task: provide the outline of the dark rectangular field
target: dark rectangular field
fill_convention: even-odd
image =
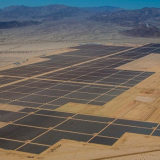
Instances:
[[[14,140],[18,140],[22,141],[31,140],[41,134],[45,132],[47,130],[43,129],[36,128],[30,127],[22,126],[10,124],[11,125],[8,125],[2,128],[0,128],[0,138],[5,138]]]
[[[134,121],[121,119],[116,119],[118,120],[114,121],[115,124],[119,124],[133,126],[142,127],[149,128],[153,128],[157,126],[159,124],[157,123],[143,122],[138,121]]]
[[[126,132],[141,134],[151,135],[150,134],[152,133],[153,129],[140,128],[127,126],[115,125],[111,125],[108,127],[103,131],[99,134],[99,135],[111,137],[119,138]]]
[[[153,134],[151,135],[155,136],[159,136],[160,138],[160,130],[155,130]]]
[[[81,133],[94,134],[99,132],[109,124],[105,123],[107,124],[103,123],[91,122],[87,121],[73,120],[69,120],[65,122],[64,123],[57,127],[55,128],[57,129],[67,131],[77,132]]]
[[[79,114],[75,116],[72,118],[76,119],[87,120],[92,121],[103,122],[107,122],[105,123],[111,122],[115,120],[114,118],[100,117],[96,116],[82,115]]]
[[[71,117],[75,114],[71,113],[60,112],[54,111],[45,110],[41,110],[35,113],[38,114],[53,116],[62,117],[67,117],[65,118],[70,117]]]
[[[33,142],[36,143],[48,145],[52,145],[58,142],[63,139],[74,140],[79,141],[86,142],[93,137],[90,135],[81,134],[77,133],[68,132],[55,130],[52,130],[34,140]]]
[[[89,143],[93,143],[97,144],[106,145],[112,146],[117,140],[118,139],[104,137],[97,136],[95,137],[90,141],[89,142]]]
[[[16,151],[28,152],[27,153],[39,154],[43,152],[44,151],[49,148],[49,147],[41,145],[31,144],[27,144],[23,146]]]
[[[56,97],[43,96],[45,95],[41,96],[43,95],[30,95],[25,97],[20,99],[20,101],[30,102],[33,103],[31,102],[41,104],[50,102],[58,98]]]
[[[26,107],[31,107],[36,108],[41,106],[42,104],[35,103],[29,102],[15,101],[13,101],[8,104],[14,105]]]
[[[23,142],[19,142],[10,140],[0,139],[0,148],[2,148],[6,150],[14,150],[19,147],[25,144]]]
[[[65,118],[61,118],[53,117],[38,115],[30,115],[26,117],[15,122],[16,124],[20,124],[30,126],[40,127],[47,128],[53,127],[61,123],[66,120]]]
[[[0,122],[11,122],[23,117],[27,115],[24,113],[10,112],[9,112],[5,114],[0,116]]]

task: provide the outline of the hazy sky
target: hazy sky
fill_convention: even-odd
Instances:
[[[52,4],[62,4],[72,6],[86,7],[101,6],[107,5],[111,6],[115,6],[128,9],[133,9],[147,7],[159,7],[160,9],[160,0],[0,0],[0,8],[3,8],[12,5],[19,5],[36,6],[40,6]]]

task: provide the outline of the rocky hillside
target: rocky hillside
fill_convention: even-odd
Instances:
[[[117,8],[115,7],[106,6],[102,7],[84,8],[73,7],[62,5],[50,5],[46,6],[35,7],[21,6],[13,6],[7,7],[3,9],[0,9],[0,22],[0,29],[5,29],[21,27],[27,26],[40,24],[39,22],[35,21],[35,19],[42,22],[47,21],[53,21],[62,20],[63,18],[70,17],[76,17],[76,21],[77,20],[77,16],[81,16],[84,20],[92,15],[96,13],[100,13],[100,12],[108,10],[109,11],[117,10]]]
[[[41,23],[40,22],[34,21],[19,21],[21,22],[15,21],[10,21],[6,22],[0,22],[0,29],[8,29],[13,28],[24,27],[33,25],[37,25]]]
[[[158,22],[160,22],[160,9],[156,8],[145,8],[137,10],[126,10],[115,7],[108,6],[98,7],[91,7],[83,8],[73,7],[62,5],[49,5],[47,6],[34,7],[22,6],[12,6],[2,9],[0,9],[0,21],[2,21],[0,24],[0,29],[5,28],[11,28],[27,26],[31,25],[40,24],[38,21],[45,23],[45,22],[49,23],[52,21],[58,21],[64,19],[64,23],[67,23],[69,20],[69,18],[72,19],[72,22],[77,21],[81,21],[81,19],[84,23],[88,21],[92,21],[99,23],[99,22],[112,23],[122,26],[132,27],[136,27],[136,30],[139,24],[148,23],[148,21],[152,20]]]
[[[13,6],[5,8],[2,10],[1,11],[0,18],[13,19],[18,18],[16,19],[20,19],[31,18],[29,19],[36,18],[41,18],[48,17],[52,15],[58,15],[58,16],[62,14],[64,18],[64,15],[68,16],[69,15],[74,12],[78,12],[79,9],[75,7],[70,7],[62,5],[48,5],[50,6],[35,7],[19,6]]]
[[[12,6],[5,8],[1,10],[0,11],[0,18],[12,19],[19,18],[17,19],[30,18],[45,18],[50,19],[48,18],[58,19],[66,17],[75,16],[79,14],[89,13],[94,12],[104,11],[108,10],[109,11],[115,10],[118,8],[114,7],[107,6],[103,7],[83,8],[73,7],[62,5],[50,5],[46,6],[37,7],[19,6]]]
[[[127,36],[137,37],[150,38],[155,38],[160,37],[160,29],[152,25],[148,24],[141,24],[136,27],[130,30],[126,30],[120,33]]]
[[[160,9],[158,8],[142,8],[144,9],[134,10],[119,10],[115,12],[104,12],[100,14],[97,14],[91,17],[92,20],[97,21],[106,22],[115,23],[122,26],[137,26],[137,24],[146,22],[148,20],[153,19],[160,18]]]
[[[120,10],[120,8],[111,6],[102,6],[100,7],[88,7],[82,8],[84,11],[89,12],[94,12],[95,15],[95,13],[99,13],[103,12],[108,11],[112,12]]]

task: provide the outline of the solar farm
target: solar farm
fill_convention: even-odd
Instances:
[[[17,153],[35,154],[36,155],[42,154],[60,143],[63,139],[91,145],[97,145],[97,147],[112,147],[121,140],[122,137],[127,133],[150,136],[151,137],[160,137],[160,112],[159,105],[160,99],[159,94],[160,76],[159,72],[160,66],[160,44],[149,44],[138,47],[118,46],[106,45],[86,44],[69,48],[69,51],[56,54],[52,54],[40,57],[45,61],[12,68],[0,71],[0,146],[1,150],[13,151]]]

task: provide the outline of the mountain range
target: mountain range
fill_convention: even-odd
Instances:
[[[127,10],[115,7],[110,6],[94,7],[89,7],[83,8],[77,7],[73,7],[62,5],[50,5],[46,6],[35,7],[21,6],[11,6],[0,10],[0,29],[5,29],[29,26],[32,25],[38,25],[42,23],[62,20],[67,18],[71,18],[76,20],[80,19],[84,21],[91,21],[99,23],[112,23],[120,26],[127,27],[134,27],[134,32],[138,31],[137,36],[139,33],[139,29],[144,30],[144,25],[142,28],[141,24],[150,23],[147,21],[153,21],[160,22],[160,8],[145,8],[134,10]],[[127,29],[126,33],[124,32],[123,31],[123,35],[129,35]],[[149,28],[152,29],[156,29],[154,28]]]
[[[20,6],[13,6],[7,7],[3,9],[0,10],[0,18],[12,19],[17,18],[15,19],[36,18],[42,18],[57,17],[56,19],[60,19],[58,17],[64,17],[80,15],[86,13],[84,14],[93,13],[100,13],[107,10],[110,11],[116,10],[119,8],[115,7],[106,6],[102,7],[84,8],[73,7],[62,5],[49,5],[47,6],[36,7]]]
[[[114,23],[119,25],[124,26],[130,27],[138,25],[139,23],[143,23],[147,21],[152,19],[156,20],[160,20],[160,9],[158,8],[142,8],[144,9],[132,10],[126,10],[122,9],[118,10],[115,12],[108,12],[108,11],[95,15],[94,15],[90,18],[95,21],[99,21],[108,23]]]
[[[41,23],[37,21],[10,21],[8,22],[0,22],[0,29],[5,29],[16,28],[29,26],[33,25],[37,25]]]
[[[87,14],[88,15],[88,19],[96,21],[99,21],[108,23],[115,23],[124,26],[133,26],[137,24],[137,23],[141,23],[146,21],[150,19],[160,19],[160,9],[158,8],[146,8],[135,10],[126,10],[115,7],[108,6],[98,7],[91,7],[83,8],[73,7],[62,5],[50,5],[46,6],[35,7],[21,6],[11,6],[0,10],[0,20],[3,19],[8,20],[12,19],[16,20],[23,19],[38,19],[47,20],[45,19],[54,20],[58,20],[67,17],[84,16],[85,18]]]
[[[146,23],[147,24],[141,24],[133,28],[133,29],[122,31],[121,34],[128,36],[136,37],[151,38],[156,38],[160,37],[160,29],[152,25],[150,25]]]

